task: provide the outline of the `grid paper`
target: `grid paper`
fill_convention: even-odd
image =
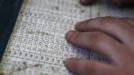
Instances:
[[[76,57],[86,59],[90,58],[95,59],[104,59],[95,54],[92,52],[88,52],[85,50],[78,48],[67,43],[64,38],[67,31],[72,30],[77,22],[91,18],[97,17],[100,16],[110,16],[108,15],[123,17],[124,14],[127,14],[127,12],[123,12],[122,11],[126,11],[124,10],[120,10],[111,8],[111,10],[115,10],[114,15],[105,5],[101,5],[101,2],[93,6],[89,7],[85,7],[80,5],[78,0],[25,0],[25,1],[21,10],[15,27],[5,52],[2,62],[1,68],[3,72],[7,75],[72,75],[65,67],[63,63],[64,60],[71,57]],[[121,12],[121,14],[117,16],[117,14]],[[128,13],[133,13],[133,11],[132,11]],[[127,16],[129,15],[124,15]],[[131,17],[133,16],[132,14]]]

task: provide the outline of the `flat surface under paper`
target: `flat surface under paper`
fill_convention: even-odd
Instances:
[[[21,10],[15,27],[6,49],[6,51],[4,55],[0,69],[2,71],[7,75],[71,75],[71,74],[65,67],[63,63],[63,61],[67,58],[72,57],[76,57],[85,59],[88,58],[92,58],[99,59],[99,56],[91,52],[88,52],[79,48],[73,46],[67,43],[64,38],[67,31],[72,30],[74,30],[74,27],[77,22],[92,18],[103,16],[128,17],[134,18],[134,10],[132,9],[120,9],[110,6],[110,4],[105,4],[108,2],[106,1],[99,2],[93,6],[85,7],[80,5],[78,0],[25,0],[25,1]],[[106,3],[101,3],[104,2]]]

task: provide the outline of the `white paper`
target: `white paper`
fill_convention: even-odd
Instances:
[[[116,7],[109,7],[105,4],[102,5],[101,2],[93,6],[85,7],[80,5],[78,0],[26,0],[24,3],[19,15],[16,25],[10,39],[5,53],[3,57],[1,68],[3,72],[7,75],[71,75],[71,74],[65,67],[63,63],[63,62],[66,58],[75,57],[86,59],[91,58],[96,58],[96,60],[99,56],[91,52],[92,53],[86,52],[88,51],[73,46],[67,43],[65,39],[64,39],[66,32],[70,30],[74,30],[74,27],[77,22],[88,19],[96,17],[104,16],[108,16],[129,17],[133,17],[133,10],[128,12],[132,14],[127,15],[125,15],[129,13],[124,10],[119,10],[114,8]]]

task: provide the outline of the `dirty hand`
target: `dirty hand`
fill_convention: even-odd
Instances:
[[[123,6],[134,5],[134,0],[112,0],[113,4],[120,7]],[[80,0],[80,3],[83,5],[90,5],[96,2],[98,0]]]
[[[99,62],[95,60],[89,60],[74,58],[70,58],[65,61],[65,65],[69,70],[77,75],[134,75],[134,19],[124,18],[123,18],[103,17],[101,18],[97,18],[81,22],[76,25],[76,31],[69,31],[66,35],[66,40],[70,43],[82,48],[91,49],[107,57],[111,62],[110,64]]]

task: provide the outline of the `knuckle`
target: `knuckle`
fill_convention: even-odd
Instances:
[[[110,25],[114,26],[125,25],[127,24],[127,22],[122,20],[122,19],[117,18],[113,17],[108,17],[110,16],[106,17],[101,17],[97,19],[99,23],[102,27],[108,27]]]
[[[98,18],[98,20],[100,24],[100,25],[105,26],[109,23],[113,23],[111,22],[113,18],[111,17],[101,17],[103,18]]]

